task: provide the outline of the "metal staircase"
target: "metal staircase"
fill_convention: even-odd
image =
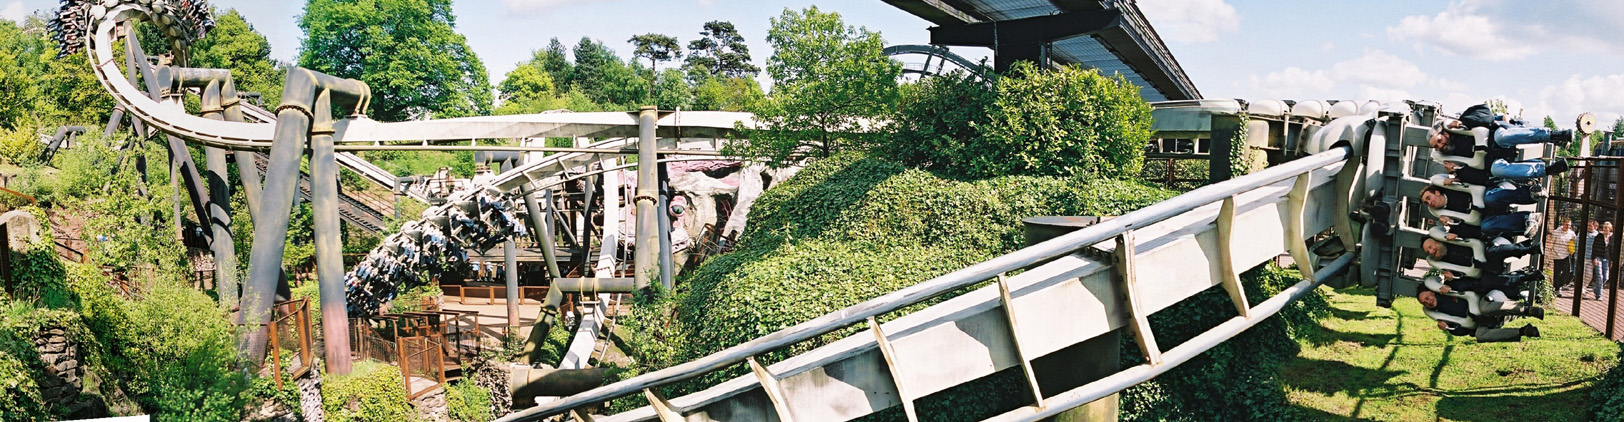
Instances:
[[[377,197],[348,192],[340,191],[339,195],[340,201],[338,208],[339,214],[343,220],[370,232],[376,233],[382,231],[387,225],[387,219],[393,217],[394,205]],[[301,170],[298,186],[298,192],[301,199],[308,201],[312,199],[310,177],[308,173]],[[255,164],[261,172],[267,171],[269,158],[264,152],[255,152]]]

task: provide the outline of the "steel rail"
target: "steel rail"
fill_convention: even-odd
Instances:
[[[1350,147],[1340,146],[1327,151],[1244,176],[1204,187],[1068,234],[931,279],[740,344],[696,360],[652,372],[551,402],[501,418],[501,422],[534,420],[567,412],[575,408],[641,392],[646,389],[668,385],[745,362],[747,358],[788,346],[864,321],[868,318],[894,311],[964,287],[1108,240],[1126,231],[1147,226],[1212,203],[1346,160],[1351,154]]]

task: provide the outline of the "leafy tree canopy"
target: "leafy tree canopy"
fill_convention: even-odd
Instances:
[[[701,38],[691,41],[688,45],[690,53],[684,67],[702,71],[709,76],[742,77],[752,77],[758,73],[760,69],[752,64],[748,46],[731,22],[723,21],[712,21],[706,23],[700,33]]]
[[[764,157],[780,163],[799,152],[823,157],[845,149],[861,149],[875,121],[895,105],[901,64],[882,55],[884,41],[878,33],[845,24],[838,13],[825,13],[813,6],[798,12],[786,9],[780,17],[771,20],[768,41],[775,51],[768,61],[767,71],[774,81],[773,96],[756,111],[759,130],[749,130],[749,141],[733,152],[752,157]]]
[[[301,66],[337,76],[362,80],[370,86],[373,96],[370,113],[377,120],[398,121],[419,118],[431,113],[441,117],[467,116],[488,113],[492,101],[486,69],[461,34],[456,32],[451,0],[309,0],[298,24],[305,34],[299,62]]]
[[[631,37],[628,42],[635,46],[634,57],[644,58],[650,60],[650,69],[657,68],[659,62],[671,60],[682,56],[682,50],[676,38],[661,34],[650,33]]]
[[[239,92],[259,92],[265,104],[279,104],[285,77],[285,66],[271,59],[271,47],[266,37],[258,32],[234,8],[215,16],[216,27],[191,47],[191,67],[229,69]]]

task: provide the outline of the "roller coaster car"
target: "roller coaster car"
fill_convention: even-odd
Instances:
[[[1468,312],[1475,317],[1468,318],[1451,315],[1423,307],[1424,314],[1435,320],[1454,323],[1468,329],[1476,328],[1481,321],[1486,328],[1499,328],[1518,316],[1512,315],[1500,317],[1483,317],[1480,302],[1481,296],[1474,292],[1463,292],[1439,293],[1440,288],[1444,285],[1440,277],[1436,275],[1431,275],[1423,279],[1423,286],[1436,294],[1455,297],[1465,299],[1468,306]],[[1499,301],[1510,301],[1515,299],[1504,296],[1503,292],[1497,290],[1490,293],[1489,299]],[[1527,300],[1520,297],[1514,300],[1523,301]]]

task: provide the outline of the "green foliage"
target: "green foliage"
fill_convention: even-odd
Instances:
[[[1035,177],[1008,177],[969,182],[952,181],[881,159],[848,152],[817,162],[763,194],[752,207],[752,220],[736,251],[713,257],[679,282],[679,289],[671,299],[640,298],[632,317],[623,321],[635,345],[630,350],[642,370],[687,361],[1018,248],[1024,240],[1020,218],[1038,215],[1118,215],[1171,196],[1169,192],[1129,182]],[[808,350],[854,332],[846,329],[764,356],[769,363],[794,352]],[[744,367],[707,375],[682,389],[691,389],[744,373]]]
[[[719,77],[704,77],[700,83],[693,87],[693,102],[690,107],[695,110],[738,111],[746,111],[758,108],[765,101],[766,96],[761,87],[754,78],[736,77],[723,78]]]
[[[271,59],[271,47],[266,37],[258,32],[234,8],[215,15],[216,27],[191,46],[191,67],[228,69],[239,93],[254,92],[260,93],[262,102],[272,106],[279,104],[285,79],[285,66]]]
[[[1280,367],[1299,352],[1299,344],[1292,338],[1297,331],[1318,329],[1317,319],[1329,314],[1330,308],[1325,297],[1317,291],[1293,303],[1272,317],[1151,381],[1131,387],[1121,393],[1121,421],[1271,421],[1296,419],[1279,379]],[[1219,287],[1214,287],[1152,315],[1150,321],[1162,350],[1170,349],[1238,315],[1227,294]],[[1302,280],[1297,272],[1278,268],[1267,263],[1242,274],[1242,284],[1251,303],[1260,303]],[[1142,364],[1143,360],[1130,336],[1124,336],[1121,351],[1124,366]]]
[[[36,164],[40,154],[45,149],[38,134],[30,128],[6,129],[0,127],[0,157],[9,163],[20,165],[31,165]]]
[[[659,62],[673,60],[682,56],[682,49],[676,38],[667,35],[652,33],[632,36],[628,41],[635,46],[633,56],[650,60],[650,69],[656,69]]]
[[[0,129],[53,130],[58,126],[73,123],[100,123],[112,109],[113,100],[100,85],[83,54],[58,58],[55,46],[47,37],[46,22],[31,15],[20,24],[10,21],[0,22]]]
[[[987,124],[988,112],[996,99],[996,93],[989,83],[980,81],[963,71],[924,79],[902,86],[897,111],[886,131],[889,139],[876,147],[876,152],[910,166],[956,175],[978,156],[987,153],[988,144],[982,142],[978,128]]]
[[[357,363],[348,376],[330,376],[324,380],[322,395],[323,408],[328,421],[339,422],[387,422],[416,420],[417,416],[406,397],[402,375],[398,368],[368,361]]]
[[[487,388],[465,381],[459,381],[450,385],[446,392],[446,398],[449,416],[452,420],[462,422],[486,422],[493,419],[490,392]]]
[[[404,291],[393,300],[390,310],[393,313],[400,313],[422,311],[428,309],[424,305],[426,300],[432,301],[439,298],[442,293],[441,288],[436,284],[425,284]]]
[[[58,257],[49,226],[42,226],[39,240],[30,245],[25,253],[14,253],[10,256],[11,280],[3,280],[6,292],[14,299],[28,302],[40,307],[52,309],[65,308],[75,305],[75,299],[65,281],[66,271]]]
[[[684,65],[690,73],[701,74],[705,77],[752,78],[761,70],[752,63],[748,46],[733,24],[727,21],[711,21],[704,24],[699,39],[688,42],[689,56]]]
[[[11,421],[45,421],[62,419],[64,409],[50,407],[44,400],[44,395],[39,383],[47,378],[44,366],[33,341],[35,335],[46,329],[66,329],[70,332],[78,333],[84,331],[78,320],[78,315],[68,311],[38,309],[20,302],[0,301],[0,340],[0,420]]]
[[[431,113],[440,118],[488,114],[492,101],[487,73],[481,61],[456,29],[451,0],[309,0],[299,21],[304,36],[299,64],[304,67],[341,77],[357,79],[367,83],[373,93],[370,115],[381,121],[400,121],[419,118]]]
[[[1150,107],[1139,95],[1139,88],[1120,77],[1111,78],[1074,66],[1044,71],[1027,63],[1015,65],[1012,74],[1000,80],[996,101],[978,147],[984,149],[968,164],[967,173],[980,176],[1016,174],[1062,176],[1088,175],[1128,178],[1138,175],[1143,161],[1143,150],[1151,135]]]
[[[692,109],[692,104],[694,100],[694,91],[690,89],[683,73],[676,69],[668,69],[657,74],[654,83],[652,102],[662,110]]]
[[[1596,384],[1590,394],[1590,404],[1588,412],[1596,422],[1615,422],[1624,421],[1624,365],[1615,365]],[[1624,359],[1624,355],[1619,358]]]
[[[629,64],[621,60],[612,49],[600,42],[584,36],[573,49],[574,65],[570,84],[572,88],[580,91],[595,102],[606,106],[611,109],[631,110],[648,101],[650,82],[642,76],[642,68],[636,63]]]
[[[813,6],[798,12],[786,9],[780,17],[771,20],[767,41],[775,50],[768,62],[768,73],[774,81],[773,94],[756,112],[757,129],[744,130],[748,142],[729,144],[730,152],[741,156],[766,159],[770,162],[784,162],[797,153],[825,157],[841,151],[865,149],[873,137],[868,135],[875,120],[895,107],[901,64],[883,55],[884,42],[879,33],[846,25],[838,13],[825,13]]]

